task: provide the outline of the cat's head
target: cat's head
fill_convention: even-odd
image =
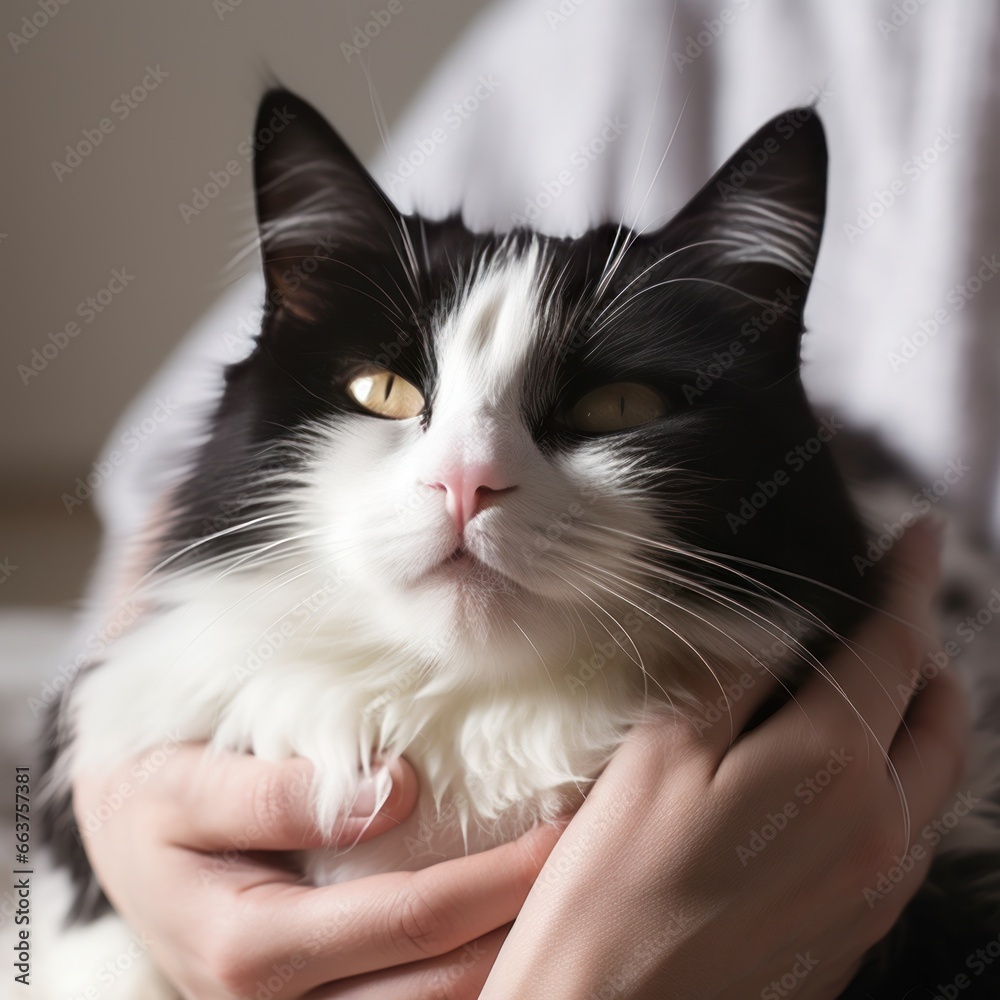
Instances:
[[[437,222],[399,212],[319,113],[292,94],[273,90],[261,103],[254,180],[268,303],[253,355],[231,368],[212,434],[180,499],[172,542],[190,545],[210,522],[218,537],[193,549],[193,557],[243,556],[264,545],[319,578],[333,577],[351,602],[360,632],[430,658],[451,657],[473,671],[558,669],[576,640],[626,647],[641,630],[644,642],[685,657],[717,646],[737,620],[775,619],[774,594],[830,617],[827,588],[856,589],[857,524],[827,451],[833,426],[820,427],[807,404],[798,375],[805,300],[819,248],[825,204],[826,152],[821,122],[808,108],[789,112],[760,129],[677,215],[658,230],[640,233],[609,223],[576,238],[470,232],[457,216]]]

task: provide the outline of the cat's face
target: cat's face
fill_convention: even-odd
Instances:
[[[223,503],[234,527],[267,516],[254,531],[235,529],[199,553],[264,544],[287,547],[312,574],[334,576],[351,595],[362,630],[432,657],[446,647],[489,668],[552,663],[573,653],[573,642],[632,642],[626,618],[684,648],[707,643],[714,622],[733,619],[733,602],[761,607],[755,582],[717,564],[725,556],[752,559],[838,585],[843,582],[837,555],[854,524],[827,456],[820,456],[738,532],[731,527],[742,497],[783,466],[787,450],[816,432],[798,380],[798,345],[804,302],[821,232],[825,171],[822,131],[807,111],[775,121],[746,145],[771,149],[770,164],[726,187],[740,154],[665,228],[643,236],[609,224],[576,239],[470,233],[456,218],[437,223],[399,215],[317,113],[289,93],[271,93],[260,108],[262,122],[278,107],[290,125],[257,155],[256,177],[269,300],[255,354],[231,370],[213,436],[183,497],[176,533],[184,543],[199,535],[195,519]],[[808,559],[800,551],[818,516],[829,528]]]
[[[431,649],[443,642],[473,643],[477,649],[533,642],[543,657],[570,653],[565,640],[583,625],[602,635],[632,599],[616,579],[629,572],[630,536],[662,539],[671,491],[655,487],[663,472],[643,459],[656,446],[666,460],[670,404],[666,388],[647,372],[638,383],[604,373],[601,384],[593,385],[560,336],[560,307],[551,285],[551,267],[538,243],[508,251],[500,249],[464,280],[428,323],[423,343],[402,348],[413,352],[408,364],[378,365],[362,348],[342,358],[332,393],[361,401],[351,410],[323,419],[307,460],[306,487],[301,496],[320,547],[355,586],[368,591],[376,617],[370,624],[387,635]],[[678,469],[678,486],[688,481]]]

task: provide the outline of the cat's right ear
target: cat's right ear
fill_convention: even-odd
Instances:
[[[660,232],[649,237],[653,242],[666,241],[668,246],[691,244],[701,247],[706,264],[731,286],[763,302],[774,298],[775,289],[790,287],[798,294],[794,320],[801,326],[801,312],[818,256],[825,215],[827,183],[827,149],[823,125],[813,108],[796,108],[773,119],[747,140],[691,200]]]
[[[350,149],[315,108],[288,90],[274,89],[266,93],[259,106],[253,140],[255,197],[261,250],[269,292],[276,293],[294,307],[295,300],[288,276],[297,274],[292,264],[313,258],[334,257],[365,247],[379,251],[391,248],[399,238],[402,217]]]

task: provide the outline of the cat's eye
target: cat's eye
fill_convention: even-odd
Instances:
[[[625,382],[616,382],[592,390],[579,399],[568,411],[566,422],[573,429],[592,434],[609,433],[641,426],[666,414],[668,407],[664,397],[654,389],[641,383]]]
[[[392,419],[405,419],[418,416],[424,411],[425,401],[420,391],[404,378],[387,369],[373,368],[352,378],[347,385],[347,391],[356,402],[369,411],[380,416]]]

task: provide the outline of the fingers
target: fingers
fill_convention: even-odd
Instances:
[[[334,844],[347,845],[375,837],[398,825],[412,811],[418,792],[417,778],[409,764],[400,758],[385,764],[385,777],[376,776],[363,782],[350,816],[336,826],[332,840],[317,826],[310,796],[313,765],[300,757],[272,763],[247,754],[223,753],[217,757],[206,755],[201,745],[184,745],[162,775],[161,790],[169,799],[165,831],[168,841],[202,851],[218,851],[237,845],[240,850],[297,850]],[[374,819],[369,814],[384,797],[384,803]]]
[[[479,996],[509,931],[509,924],[443,955],[398,968],[356,977],[311,991],[304,1000],[411,1000],[415,997],[433,997],[438,1000],[473,1000]]]
[[[900,725],[918,678],[919,667],[934,646],[932,607],[939,581],[940,531],[927,518],[910,529],[896,545],[887,568],[888,590],[881,604],[885,610],[868,617],[854,638],[827,660],[827,673],[813,675],[800,691],[795,702],[804,714],[799,714],[819,735],[843,736],[847,720],[862,717],[867,734],[873,735],[883,749],[888,749]]]
[[[483,853],[441,863],[418,872],[378,875],[324,888],[315,888],[275,884],[263,885],[243,895],[249,909],[241,932],[266,945],[257,961],[263,967],[289,961],[290,956],[301,955],[305,961],[300,980],[305,990],[340,979],[442,956],[513,921],[560,833],[552,826],[540,826],[518,840]]]
[[[956,677],[949,672],[943,672],[930,681],[914,699],[905,721],[890,747],[890,757],[906,795],[910,817],[914,827],[922,827],[933,819],[954,793],[963,774],[970,728],[969,710],[965,694]]]
[[[881,807],[871,813],[881,832],[874,835],[874,842],[880,849],[871,868],[863,896],[870,913],[858,925],[859,932],[867,922],[873,924],[877,934],[870,936],[869,945],[883,936],[921,886],[932,864],[935,848],[951,827],[939,823],[942,808],[953,799],[963,771],[969,730],[969,715],[964,693],[954,675],[943,673],[933,679],[914,698],[904,724],[890,747],[889,757],[898,779],[901,797],[887,788]],[[960,793],[955,808],[958,816],[967,815],[971,806]],[[900,838],[908,827],[908,841]]]

